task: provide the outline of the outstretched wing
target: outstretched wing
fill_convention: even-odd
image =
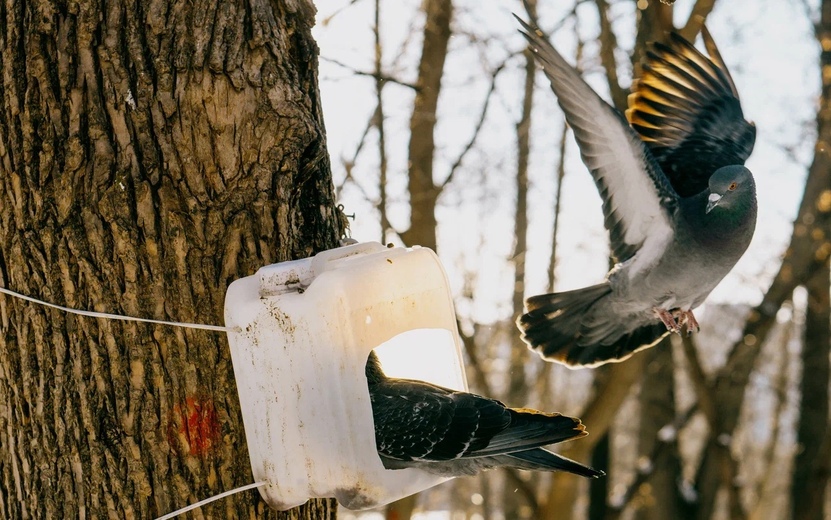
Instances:
[[[544,37],[541,31],[517,18],[525,31],[520,31],[529,42],[548,79],[569,124],[572,128],[584,162],[592,174],[602,199],[606,227],[609,231],[613,252],[618,262],[624,262],[641,249],[644,265],[648,265],[661,256],[674,233],[672,216],[677,206],[678,196],[645,145],[620,114],[594,92],[573,67],[569,65]]]
[[[720,167],[744,163],[752,151],[756,135],[755,126],[744,119],[737,91],[729,72],[708,31],[702,27],[702,36],[709,58],[676,33],[671,33],[669,44],[654,43],[646,54],[641,78],[633,83],[626,117],[650,149],[677,193],[682,197],[692,196],[706,188],[711,174]]]

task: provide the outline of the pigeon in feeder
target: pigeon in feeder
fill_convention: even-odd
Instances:
[[[335,497],[347,509],[365,509],[385,504],[444,482],[449,478],[488,467],[503,466],[561,469],[589,476],[600,474],[539,447],[586,435],[578,419],[505,408],[501,403],[469,394],[452,296],[444,269],[436,254],[426,248],[390,248],[378,243],[359,243],[319,253],[315,257],[264,266],[256,274],[234,281],[225,296],[226,323],[252,471],[263,499],[274,509],[287,510],[315,497]],[[367,361],[377,355],[384,367]]]
[[[668,45],[654,44],[648,52],[642,78],[634,84],[626,119],[598,96],[542,35],[541,30],[518,19],[529,43],[546,74],[603,200],[605,223],[617,263],[603,283],[578,290],[530,297],[526,302],[526,313],[517,320],[524,341],[546,359],[574,367],[595,366],[628,358],[633,353],[656,344],[669,333],[699,329],[693,312],[733,267],[750,244],[756,225],[757,204],[753,174],[743,166],[755,143],[755,127],[744,119],[735,85],[710,35],[702,30],[708,58],[680,36],[672,33]]]
[[[386,377],[377,356],[371,351],[366,367],[366,374],[373,413],[377,451],[386,469],[418,468],[426,472],[446,477],[473,475],[482,470],[501,467],[540,471],[564,471],[591,478],[601,477],[603,473],[547,450],[543,446],[583,437],[588,434],[579,419],[555,413],[550,414],[531,409],[509,408],[496,400],[415,380]]]

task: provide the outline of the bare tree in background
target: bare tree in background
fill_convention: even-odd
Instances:
[[[825,516],[825,498],[831,466],[831,429],[829,425],[829,357],[831,353],[831,306],[829,302],[829,289],[831,282],[827,261],[806,283],[808,298],[802,356],[802,365],[800,415],[797,431],[797,451],[791,488],[791,509],[794,520],[822,520]],[[823,163],[812,166],[812,170],[831,167],[829,163],[827,147],[831,145],[831,79],[822,74],[822,95],[817,118],[818,139],[815,148],[815,154],[825,156]],[[817,41],[822,45],[831,37],[831,2],[823,1],[821,5],[821,18],[816,30]],[[827,217],[815,225],[809,226],[810,234],[826,241],[815,252],[816,256],[828,255],[827,247],[831,231],[831,221]],[[825,189],[815,201],[816,209],[828,213],[831,208],[831,186],[826,184]],[[821,55],[821,70],[825,71],[831,64],[831,57],[824,51]],[[811,213],[805,213],[802,222],[807,223],[805,217]]]
[[[417,90],[410,123],[409,160],[409,186],[411,221],[409,229],[401,233],[402,240],[408,245],[417,244],[437,250],[435,207],[442,188],[434,183],[433,166],[435,152],[434,131],[437,119],[436,114],[448,44],[451,34],[450,24],[453,11],[452,0],[426,0],[423,8],[426,16],[422,51],[416,84]]]

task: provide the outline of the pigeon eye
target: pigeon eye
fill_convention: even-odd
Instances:
[[[733,191],[737,188],[737,184],[736,182],[732,182],[728,187],[728,191]]]

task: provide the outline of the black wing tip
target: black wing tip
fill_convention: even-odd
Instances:
[[[513,17],[518,21],[522,28],[517,30],[527,38],[533,38],[533,36],[543,37],[542,32],[533,20],[527,22],[521,18],[518,14],[512,13]]]
[[[681,196],[689,196],[704,189],[710,174],[720,166],[736,163],[744,163],[752,151],[755,140],[755,126],[745,119],[737,91],[729,71],[706,27],[702,27],[701,32],[705,49],[701,50],[679,33],[672,30],[665,42],[650,42],[641,62],[643,75],[633,86],[626,113],[628,122],[647,144]]]
[[[603,477],[607,476],[606,475],[605,471],[601,470],[598,470],[587,466],[588,472],[586,473],[591,473],[585,477],[595,479]]]

